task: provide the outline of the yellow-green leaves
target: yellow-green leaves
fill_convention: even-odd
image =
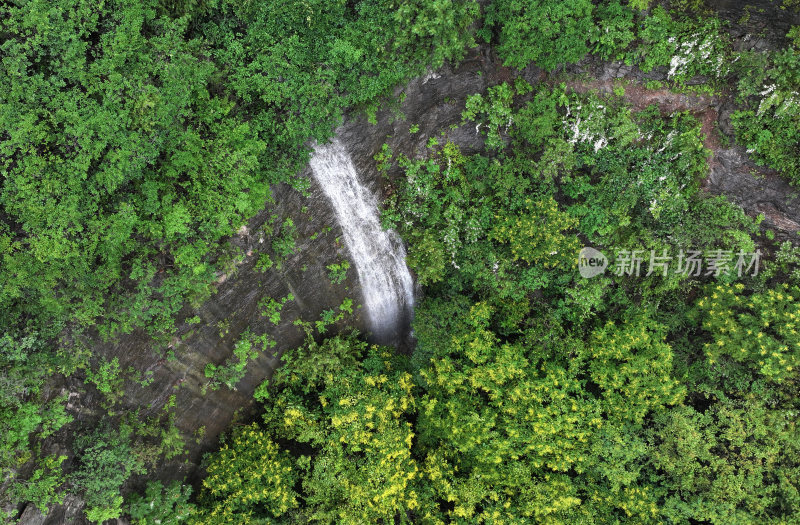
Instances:
[[[513,260],[521,260],[534,265],[542,265],[547,270],[572,260],[578,248],[578,239],[573,235],[563,233],[577,225],[578,221],[560,210],[555,200],[552,197],[540,200],[525,199],[524,212],[518,215],[497,215],[495,224],[489,235],[493,239],[510,247]]]
[[[665,342],[659,326],[646,318],[640,317],[619,325],[610,322],[601,329],[595,331],[586,350],[586,356],[592,379],[603,390],[604,410],[610,422],[632,421],[640,423],[648,413],[666,405],[672,405],[681,401],[685,392],[679,381],[672,377],[673,349]]]
[[[297,495],[293,489],[298,475],[288,454],[280,449],[266,432],[254,424],[235,430],[228,444],[212,455],[206,470],[208,475],[203,481],[204,490],[201,499],[205,504],[205,513],[199,522],[210,523],[244,522],[252,516],[254,507],[261,505],[268,509],[269,514],[275,517],[280,516],[298,505]]]
[[[259,388],[258,397],[267,401],[264,419],[266,430],[250,429],[245,441],[237,441],[214,454],[215,462],[228,470],[239,447],[249,460],[258,452],[270,467],[270,477],[256,479],[254,487],[274,488],[275,479],[299,480],[302,488],[297,494],[280,489],[281,500],[244,499],[240,510],[255,519],[264,516],[258,503],[264,502],[275,507],[271,512],[276,516],[293,506],[300,505],[304,515],[311,519],[329,523],[375,523],[417,509],[422,503],[420,496],[421,473],[412,452],[417,433],[411,423],[417,406],[412,375],[399,369],[402,362],[385,349],[372,347],[352,337],[333,337],[319,346],[311,340],[302,348],[285,354],[286,366],[278,370],[271,381]],[[215,484],[226,483],[233,495],[240,492],[222,473],[215,480],[208,481],[211,492],[219,490]],[[281,442],[285,447],[278,447],[272,440]]]
[[[708,364],[718,366],[728,359],[746,364],[770,379],[776,381],[797,377],[800,365],[800,291],[797,287],[784,284],[760,293],[745,296],[743,284],[730,285],[718,285],[708,288],[705,295],[697,301],[697,308],[701,315],[702,327],[712,338],[703,345]]]

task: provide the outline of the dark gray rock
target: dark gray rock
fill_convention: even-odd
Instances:
[[[62,504],[54,506],[46,516],[41,513],[34,505],[27,505],[18,522],[18,525],[62,525],[80,523],[88,523],[83,516],[83,512],[84,502],[76,496],[69,494],[65,496]],[[116,521],[116,525],[128,525],[127,520],[113,520],[107,523],[110,525]]]
[[[44,525],[46,520],[46,516],[39,511],[34,505],[28,504],[19,519],[18,525]]]
[[[775,230],[778,240],[790,240],[796,243],[800,240],[797,234],[800,229],[800,191],[774,172],[756,166],[739,146],[716,150],[708,179],[710,191],[717,194],[723,194],[733,202],[739,205],[751,216],[763,214],[765,225]]]
[[[800,12],[796,9],[782,8],[783,2],[779,0],[708,0],[704,3],[723,20],[727,22],[727,28],[734,40],[734,49],[760,51],[785,47],[787,43],[786,34],[793,25],[800,25]]]

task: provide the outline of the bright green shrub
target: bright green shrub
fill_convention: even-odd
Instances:
[[[785,285],[747,296],[742,293],[744,286],[739,283],[731,286],[717,285],[711,289],[696,303],[702,319],[702,328],[711,336],[711,340],[704,344],[704,351],[709,363],[727,367],[737,362],[747,364],[749,368],[757,370],[770,380],[777,381],[795,377],[800,367],[800,339],[796,324],[800,319],[799,288]]]
[[[177,481],[173,481],[165,487],[161,482],[148,482],[144,496],[134,494],[131,498],[128,508],[128,513],[134,525],[175,525],[188,522],[196,513],[196,507],[188,501],[192,491],[191,486],[184,485]]]
[[[217,389],[222,383],[230,389],[236,390],[236,384],[244,378],[248,363],[256,358],[263,352],[276,345],[276,341],[267,334],[256,336],[249,329],[244,331],[234,345],[233,354],[221,366],[210,363],[205,366],[204,374],[210,381],[212,389]]]
[[[345,260],[340,263],[334,263],[330,265],[326,266],[326,268],[329,272],[328,273],[329,278],[332,284],[341,284],[347,277],[347,272],[350,267],[349,261]]]
[[[800,83],[800,47],[795,46],[769,54],[740,55],[744,63],[740,68],[742,75],[739,81],[739,92],[744,108],[734,113],[732,119],[739,140],[747,149],[754,159],[778,171],[796,185],[800,179],[800,108],[800,99],[797,94]]]
[[[100,362],[96,371],[88,367],[86,373],[88,381],[94,384],[98,391],[102,393],[105,397],[113,403],[117,401],[124,393],[122,389],[124,380],[121,374],[118,357],[114,357],[111,361]]]
[[[699,411],[689,407],[680,407],[656,417],[653,428],[647,432],[648,441],[653,444],[650,460],[659,495],[662,519],[669,522],[702,521],[713,523],[773,523],[790,522],[800,511],[798,488],[800,451],[797,426],[786,407],[776,407],[757,396],[749,395],[742,399],[721,399],[706,410]]]
[[[593,4],[587,0],[579,0],[571,2],[560,2],[549,0],[537,0],[526,2],[518,0],[499,0],[491,3],[487,9],[484,21],[483,38],[489,42],[490,30],[495,29],[499,34],[497,49],[505,65],[521,69],[532,62],[543,69],[552,70],[562,64],[578,62],[589,50],[588,39],[593,30],[592,18]]]
[[[508,244],[514,261],[521,260],[529,264],[541,265],[545,268],[557,267],[566,268],[575,259],[574,255],[578,248],[577,240],[572,236],[563,234],[564,231],[574,228],[579,222],[569,215],[559,210],[558,203],[550,198],[539,201],[525,200],[524,214],[516,217],[499,217],[488,237],[502,244]]]
[[[393,17],[392,25],[400,30],[394,43],[395,49],[415,50],[432,53],[429,57],[422,57],[434,68],[441,66],[445,60],[460,60],[464,56],[466,49],[476,46],[473,36],[469,30],[471,25],[476,22],[480,13],[479,3],[474,0],[436,0],[432,2],[424,0],[409,0],[400,3]]]
[[[511,105],[515,94],[513,88],[506,83],[488,88],[486,99],[480,94],[468,95],[462,117],[463,121],[478,121],[477,129],[484,125],[488,130],[482,132],[488,136],[485,145],[488,150],[502,149],[504,143],[501,137],[502,130],[506,133],[513,122]]]
[[[474,304],[465,311],[462,304],[433,309],[428,300],[418,309],[415,324],[419,348],[429,360],[420,362],[419,454],[426,457],[425,468],[438,500],[453,502],[452,510],[441,515],[445,521],[461,519],[476,523],[542,521],[610,520],[624,508],[636,522],[650,522],[656,509],[653,498],[643,491],[638,475],[648,450],[637,436],[648,416],[682,400],[683,389],[671,375],[672,352],[657,324],[642,316],[625,325],[606,325],[586,338],[565,334],[548,320],[526,330],[514,343],[493,330],[503,313],[484,302]]]
[[[635,38],[634,27],[634,12],[631,6],[625,5],[618,0],[602,2],[595,7],[595,23],[592,28],[592,33],[589,40],[593,45],[591,51],[604,59],[620,60],[626,58],[626,51]]]
[[[346,522],[387,520],[420,507],[419,468],[411,455],[414,433],[409,419],[415,406],[411,376],[400,369],[402,361],[384,349],[373,348],[353,338],[335,337],[318,346],[310,341],[300,349],[284,355],[285,366],[278,370],[269,385],[265,421],[276,437],[311,447],[311,454],[298,459],[303,472],[303,497],[309,518],[326,522]]]
[[[679,84],[685,84],[697,76],[705,76],[711,81],[725,78],[730,70],[730,40],[728,34],[722,29],[721,22],[715,17],[704,18],[697,21],[670,13],[661,6],[656,6],[645,20],[644,25],[639,34],[643,42],[635,51],[639,65],[643,71],[647,72],[658,66],[667,66],[667,78]]]
[[[32,502],[42,513],[46,513],[49,505],[54,502],[61,503],[63,499],[63,486],[66,480],[61,465],[68,457],[62,456],[48,456],[39,462],[40,467],[35,469],[33,473],[26,479],[16,483],[12,483],[10,492],[12,497],[19,501]]]
[[[386,350],[372,347],[351,337],[338,336],[319,345],[310,338],[304,346],[283,355],[285,365],[257,390],[255,397],[265,402],[264,428],[253,425],[237,429],[221,450],[210,455],[201,499],[203,523],[220,523],[247,519],[269,521],[281,517],[289,521],[313,520],[328,523],[380,522],[413,511],[422,505],[419,468],[411,455],[414,436],[410,420],[415,408],[411,375],[396,368],[403,363]]]
[[[43,509],[50,503],[61,499],[64,480],[59,457],[43,455],[35,445],[35,438],[43,439],[51,435],[73,420],[65,410],[66,396],[56,396],[48,400],[42,398],[42,388],[47,374],[58,369],[57,357],[41,351],[43,343],[35,332],[15,339],[9,332],[0,336],[0,421],[0,477],[8,482],[6,496],[16,501],[29,501]],[[18,475],[18,468],[33,460],[31,477],[24,479]],[[61,366],[69,366],[70,359],[65,355]]]
[[[70,476],[70,483],[82,492],[86,506],[86,516],[90,521],[99,523],[109,519],[119,517],[122,513],[123,496],[119,493],[123,484],[132,474],[143,474],[145,470],[144,461],[135,453],[132,441],[132,428],[127,425],[122,425],[117,429],[102,427],[91,433],[79,435],[75,442],[79,466]]]

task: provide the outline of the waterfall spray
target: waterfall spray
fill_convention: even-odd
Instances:
[[[331,143],[315,147],[310,163],[313,175],[332,205],[343,232],[344,240],[352,258],[362,289],[366,311],[373,338],[376,342],[387,344],[399,342],[405,335],[402,331],[407,325],[413,306],[413,281],[405,262],[405,248],[396,232],[382,229],[379,218],[377,198],[361,182],[349,154],[337,137]]]

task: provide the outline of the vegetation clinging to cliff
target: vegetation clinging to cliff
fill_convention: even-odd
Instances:
[[[796,343],[792,329],[756,331],[760,323],[792,325],[797,290],[760,279],[752,296],[722,281],[717,289],[676,277],[649,277],[635,286],[606,276],[587,284],[562,271],[579,241],[645,251],[673,247],[752,249],[752,227],[739,209],[697,193],[698,179],[707,170],[697,122],[683,113],[666,120],[651,111],[633,116],[619,101],[537,89],[515,113],[512,97],[527,97],[531,87],[501,84],[470,98],[464,114],[486,130],[491,155],[466,157],[451,144],[433,145],[425,160],[400,159],[407,180],[385,220],[398,226],[410,244],[409,259],[429,297],[417,313],[418,350],[411,362],[393,358],[386,372],[407,386],[398,398],[426,403],[380,418],[386,442],[362,443],[374,428],[360,420],[343,430],[339,412],[295,392],[313,373],[297,363],[296,375],[273,383],[278,400],[295,399],[306,413],[324,422],[312,438],[286,429],[280,410],[268,413],[266,427],[233,434],[232,446],[210,459],[217,475],[192,507],[186,489],[148,490],[179,520],[220,509],[241,514],[316,516],[324,520],[418,516],[433,519],[560,518],[763,520],[796,514],[796,428],[785,417],[796,409]],[[395,86],[428,68],[459,59],[478,38],[492,46],[509,66],[556,70],[589,54],[634,64],[646,72],[661,68],[674,89],[712,92],[735,81],[740,109],[733,118],[738,138],[756,159],[798,182],[798,36],[786,50],[735,53],[723,24],[716,18],[634,2],[527,2],[422,1],[374,2],[145,2],[133,3],[29,2],[2,7],[0,154],[4,177],[0,193],[0,371],[0,475],[11,498],[47,507],[69,489],[84,494],[93,520],[120,515],[123,482],[166,451],[114,431],[91,433],[99,442],[76,441],[74,472],[63,474],[64,456],[47,452],[39,444],[71,421],[64,408],[66,397],[50,395],[43,386],[51,375],[83,374],[112,405],[123,395],[119,366],[88,353],[84,335],[111,338],[139,327],[166,339],[183,304],[208,298],[215,275],[232,257],[223,242],[269,200],[271,184],[304,184],[294,176],[306,159],[306,140],[326,138],[347,108],[374,111]],[[362,393],[347,418],[388,394],[366,380],[386,355],[351,339],[336,339],[300,352],[335,350],[348,386]],[[268,480],[276,493],[246,501],[223,483],[260,457],[286,479]],[[257,351],[244,340],[230,362],[206,369],[215,386],[234,386]],[[294,246],[293,223],[284,224],[261,268],[279,267]],[[386,496],[372,492],[387,450],[398,455]],[[332,381],[312,383],[327,398],[349,401]],[[319,333],[352,306],[345,303],[318,321]],[[765,342],[731,336],[730,329],[764,334]],[[531,431],[526,409],[550,418]],[[146,521],[151,514],[137,499],[129,513]],[[658,370],[666,384],[647,383],[649,370]],[[252,491],[262,480],[255,474],[242,485]],[[516,391],[543,393],[534,404]],[[170,426],[162,441],[180,441]],[[112,409],[106,423],[123,421]]]

